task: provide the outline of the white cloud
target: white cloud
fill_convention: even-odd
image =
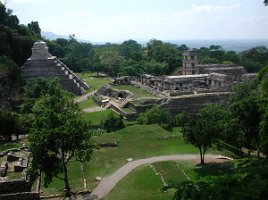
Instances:
[[[113,41],[125,39],[148,39],[152,38],[163,39],[184,39],[229,38],[237,38],[242,37],[246,38],[259,37],[267,32],[267,25],[262,25],[265,21],[267,14],[263,14],[258,20],[248,15],[244,8],[240,4],[226,5],[216,5],[206,4],[200,5],[194,4],[184,10],[173,12],[151,12],[135,14],[129,13],[114,15],[105,15],[101,13],[97,15],[93,13],[82,11],[81,12],[75,11],[67,12],[56,17],[48,16],[44,19],[40,20],[40,25],[43,30],[50,30],[58,34],[67,35],[74,32],[78,38],[88,39],[92,41]]]
[[[199,13],[215,11],[228,11],[240,8],[241,6],[242,5],[238,4],[223,6],[209,5],[210,4],[204,5],[197,5],[193,4],[190,9],[185,12],[195,13]]]
[[[18,4],[31,3],[37,0],[0,0],[1,3],[2,1],[2,3],[7,5],[10,4]]]
[[[88,17],[89,17],[89,14],[88,13],[78,12],[69,12],[62,15],[66,18],[73,18],[71,19],[75,18]]]

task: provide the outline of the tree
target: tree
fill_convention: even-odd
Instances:
[[[18,115],[8,110],[0,110],[0,137],[3,137],[5,140],[10,141],[12,140],[12,134],[14,134],[18,135],[20,131],[19,121]]]
[[[149,74],[156,75],[164,75],[167,67],[167,63],[163,62],[158,62],[155,60],[150,60],[152,61],[143,62],[141,63],[144,69],[144,72]]]
[[[223,125],[222,121],[223,117],[222,109],[219,106],[215,105],[208,105],[208,106],[202,109],[201,110],[200,115],[199,115],[192,119],[190,123],[185,127],[183,134],[184,140],[192,144],[199,149],[200,154],[201,164],[204,164],[204,158],[205,154],[210,147],[214,144],[215,144],[219,141],[220,135],[223,131]]]
[[[176,115],[175,120],[175,125],[181,127],[182,127],[183,133],[185,128],[185,127],[191,120],[190,116],[184,111],[180,113],[181,114]]]
[[[260,139],[261,149],[264,154],[268,155],[268,103],[266,102],[264,114],[263,113],[262,118],[260,124]],[[267,67],[262,68],[258,74],[259,89],[260,89],[261,96],[267,100],[268,98],[268,65],[265,66]]]
[[[268,49],[264,46],[259,46],[248,50],[244,51],[240,53],[241,59],[241,65],[242,65],[250,72],[258,72],[263,66],[267,65],[268,61]]]
[[[260,123],[260,141],[261,151],[266,155],[268,155],[268,108],[267,106],[264,114]]]
[[[229,121],[234,121],[236,126],[235,136],[229,138],[234,141],[235,138],[238,138],[242,145],[240,146],[246,147],[249,151],[248,153],[253,150],[257,150],[259,156],[260,140],[259,127],[264,111],[265,105],[267,104],[267,100],[265,98],[261,97],[260,93],[258,89],[258,84],[257,80],[253,80],[246,83],[242,84],[236,86],[234,90],[234,94],[230,96],[228,107],[230,109],[231,115]]]
[[[138,119],[137,120],[138,123],[143,124],[148,124],[146,125],[154,124],[158,124],[162,127],[166,129],[172,129],[172,126],[173,122],[172,118],[170,114],[167,110],[157,107],[159,106],[155,106],[153,107],[145,112],[146,113],[141,113]]]
[[[182,61],[180,53],[176,45],[168,43],[165,43],[160,40],[152,39],[147,43],[148,55],[149,60],[153,60],[162,63],[166,63],[167,65],[164,72],[165,74],[169,74],[173,72],[175,69],[176,68],[181,65]]]
[[[37,21],[33,21],[27,25],[30,30],[31,32],[32,30],[32,33],[39,36],[41,40],[41,30],[39,26],[39,23]]]
[[[259,71],[257,76],[259,85],[260,92],[262,97],[267,98],[268,98],[268,65],[267,65],[264,67]]]
[[[44,174],[45,187],[51,182],[53,177],[56,177],[64,181],[65,187],[65,196],[70,198],[71,192],[69,183],[67,166],[70,161],[75,159],[82,162],[90,160],[91,148],[88,142],[89,138],[88,128],[87,124],[83,121],[82,114],[79,109],[77,104],[74,103],[72,98],[68,93],[61,89],[59,84],[51,86],[51,90],[56,92],[43,95],[35,102],[32,111],[34,118],[29,135],[29,139],[32,159],[30,172],[32,181],[43,172]],[[63,173],[63,178],[58,174]]]
[[[141,61],[142,57],[142,48],[140,44],[139,44],[134,40],[127,40],[129,41],[124,41],[120,46],[120,54],[125,57],[125,59],[129,60]]]
[[[177,189],[173,198],[173,200],[192,200],[203,199],[207,199],[208,197],[208,192],[210,189],[210,187],[208,183],[204,182],[196,182],[188,181],[181,184],[181,185],[177,187]]]
[[[32,107],[33,107],[36,100],[42,96],[48,94],[52,95],[56,95],[59,89],[58,87],[53,87],[58,85],[58,80],[56,79],[49,79],[38,77],[40,78],[36,78],[27,83],[27,84],[24,88],[25,95],[23,104],[21,106],[21,112],[24,114],[28,114],[32,112]]]
[[[249,153],[253,150],[257,150],[259,156],[260,141],[259,130],[259,126],[263,112],[262,105],[262,101],[263,101],[260,97],[256,96],[248,96],[248,97],[236,102],[232,104],[231,109],[232,112],[234,117],[237,118],[237,125],[243,136],[243,141],[244,147],[248,148],[249,149]]]
[[[16,95],[19,91],[21,84],[22,81],[21,80],[19,67],[9,58],[6,56],[0,56],[0,110],[2,106],[3,107],[10,107],[9,97],[10,98]]]
[[[111,76],[116,77],[118,74],[120,66],[124,59],[121,55],[119,55],[117,51],[105,51],[107,52],[103,52],[103,53],[100,57],[100,63],[105,67],[107,72],[109,72]]]
[[[114,113],[110,113],[101,123],[103,127],[108,133],[114,131],[119,130],[125,127],[123,120],[121,116],[120,117],[115,115]]]
[[[144,67],[142,63],[140,62],[139,62],[132,60],[125,60],[122,64],[119,70],[119,74],[117,75],[122,76],[134,76],[138,77],[142,74],[144,73]]]

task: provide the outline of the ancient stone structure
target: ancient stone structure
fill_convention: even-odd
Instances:
[[[183,54],[183,69],[182,74],[185,75],[190,75],[199,74],[198,60],[195,51],[189,51],[191,50],[187,51]]]
[[[22,77],[28,81],[38,77],[53,78],[58,78],[63,88],[72,93],[79,95],[84,93],[84,90],[90,87],[82,80],[73,73],[67,66],[54,56],[49,53],[48,48],[45,42],[39,41],[34,44],[32,50],[32,55],[25,63],[21,68]]]
[[[209,104],[225,101],[232,90],[233,85],[239,83],[255,78],[257,74],[248,74],[243,66],[220,64],[210,64],[200,65],[195,51],[191,50],[185,52],[183,55],[183,64],[182,75],[174,76],[153,76],[148,74],[144,74],[139,77],[120,77],[114,80],[114,84],[132,84],[141,88],[155,95],[157,98],[149,99],[136,99],[122,94],[122,98],[126,98],[121,102],[117,102],[115,106],[110,102],[110,107],[116,112],[120,114],[125,118],[130,119],[134,119],[138,113],[144,112],[154,105],[156,105],[170,111],[173,116],[183,111],[187,112],[191,115],[197,114],[202,107]],[[118,95],[113,95],[109,88],[103,87],[101,92],[97,92],[98,98],[101,101],[103,94],[107,94],[105,96],[118,98]]]
[[[134,96],[134,94],[127,90],[118,90],[113,88],[109,85],[108,84],[104,86],[99,89],[96,93],[98,95],[100,95],[107,98],[110,97],[111,97],[118,100],[129,98],[130,98]]]
[[[203,93],[219,91],[219,90],[226,91],[225,87],[226,88],[230,88],[230,84],[231,85],[248,80],[254,78],[257,74],[248,74],[243,66],[220,64],[215,64],[199,65],[197,56],[195,51],[186,51],[183,55],[183,66],[182,75],[174,76],[160,76],[158,77],[146,74],[145,74],[138,78],[132,80],[132,82],[137,82],[158,91],[158,93],[163,92],[169,96],[172,96],[195,93]]]
[[[40,195],[39,192],[33,191],[32,190],[32,184],[29,182],[27,174],[28,160],[29,152],[27,148],[23,147],[22,148],[16,149],[9,149],[3,152],[1,152],[0,156],[4,158],[2,163],[0,173],[1,171],[0,184],[0,200],[11,200],[15,199],[28,200],[35,200],[40,199]],[[20,178],[13,179],[9,177],[10,173],[17,173],[21,175]]]

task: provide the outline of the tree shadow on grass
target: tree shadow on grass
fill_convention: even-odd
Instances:
[[[231,162],[226,162],[222,163],[208,163],[203,165],[199,164],[196,166],[195,171],[197,174],[199,178],[207,176],[216,176],[229,175],[234,173],[234,164]]]

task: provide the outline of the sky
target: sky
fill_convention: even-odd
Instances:
[[[38,21],[42,31],[47,31],[62,35],[66,35],[75,34],[76,38],[88,40],[94,42],[109,42],[122,41],[132,39],[140,41],[149,40],[153,38],[162,40],[166,40],[215,39],[268,39],[268,6],[263,5],[263,0],[74,0],[7,0],[6,7],[13,10],[13,14],[17,15],[21,24],[27,24],[33,21]]]

